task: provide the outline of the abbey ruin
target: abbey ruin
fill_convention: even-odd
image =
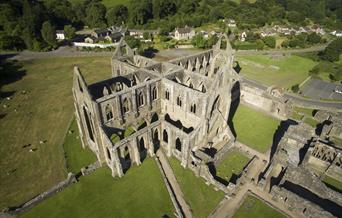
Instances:
[[[315,128],[301,122],[296,122],[289,119],[294,104],[275,87],[264,88],[255,86],[241,77],[235,68],[234,53],[226,37],[221,37],[218,43],[210,50],[164,62],[160,62],[138,55],[122,39],[112,58],[112,78],[89,85],[85,81],[78,66],[74,68],[73,89],[75,112],[83,147],[89,147],[96,155],[100,164],[106,164],[111,170],[113,177],[122,177],[132,165],[140,165],[148,155],[153,157],[160,148],[168,157],[173,156],[177,158],[183,167],[191,169],[196,176],[204,178],[207,183],[224,192],[228,203],[240,191],[251,192],[265,197],[265,201],[283,208],[283,212],[288,216],[307,217],[342,217],[342,194],[326,186],[321,180],[324,175],[328,175],[337,180],[342,181],[342,149],[330,143],[329,137],[342,137],[342,123],[341,114],[320,111],[315,114],[315,119],[320,120],[320,125]],[[239,104],[246,104],[266,112],[282,121],[275,135],[274,142],[269,152],[264,154],[254,151],[236,140],[235,135],[230,126],[231,119]],[[234,182],[224,183],[217,178],[212,168],[233,147],[250,157],[250,161]],[[214,217],[220,217],[220,207],[210,215]]]

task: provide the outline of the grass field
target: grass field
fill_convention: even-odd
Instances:
[[[73,120],[69,128],[68,134],[66,136],[63,147],[65,152],[67,169],[69,172],[78,173],[82,167],[86,166],[96,161],[97,159],[94,153],[88,148],[83,149],[82,147],[81,140],[79,137],[79,133],[77,124],[76,120]]]
[[[265,153],[269,149],[272,144],[273,140],[273,136],[277,128],[280,123],[280,121],[262,112],[256,110],[244,105],[240,104],[233,118],[233,123],[235,131],[237,135],[237,140],[260,152]]]
[[[323,182],[329,186],[330,186],[337,191],[340,191],[338,192],[342,193],[342,182],[339,181],[334,179],[334,178],[327,176],[326,176],[323,181]]]
[[[251,217],[256,218],[285,218],[286,216],[269,206],[262,201],[255,197],[250,195],[248,195],[241,206],[234,215],[233,218],[247,218]]]
[[[224,197],[224,193],[220,191],[218,192],[214,190],[212,186],[207,186],[202,178],[198,178],[194,175],[192,171],[188,169],[184,169],[180,164],[178,160],[172,157],[169,161],[174,172],[178,182],[184,194],[185,199],[191,208],[193,213],[196,218],[203,218],[208,216],[214,209],[217,205]]]
[[[273,59],[266,55],[250,55],[248,56],[243,56],[237,57],[237,61],[238,61],[242,69],[240,73],[248,78],[262,83],[266,85],[275,85],[279,87],[287,88],[287,89],[296,84],[299,84],[305,80],[308,76],[308,71],[316,64],[313,60],[306,58],[295,56],[284,57],[280,59]]]
[[[15,71],[9,73],[14,81],[2,87],[1,92],[13,93],[10,100],[4,99],[0,104],[0,194],[1,198],[0,205],[0,209],[7,206],[14,206],[19,204],[46,190],[60,181],[66,178],[67,171],[65,161],[63,147],[64,137],[67,132],[68,125],[73,115],[73,102],[71,89],[72,87],[73,67],[75,64],[79,65],[88,83],[110,77],[110,58],[106,57],[84,57],[80,58],[51,58],[21,62],[22,66],[22,73]],[[42,140],[47,141],[43,144],[38,143]],[[29,152],[31,148],[35,152]],[[27,94],[22,94],[23,90]],[[3,105],[7,105],[6,109]]]
[[[131,168],[124,177],[114,179],[111,175],[109,168],[105,167],[99,169],[89,176],[81,177],[80,181],[40,204],[22,217],[30,217],[34,218],[43,217],[132,217],[162,217],[166,215],[173,218],[173,207],[160,173],[153,159],[147,158],[141,166]]]
[[[216,167],[216,175],[221,178],[229,182],[229,181],[233,175],[233,174],[238,175],[242,172],[243,169],[249,161],[249,158],[234,148],[233,150],[229,151],[224,158],[224,160],[217,166]]]

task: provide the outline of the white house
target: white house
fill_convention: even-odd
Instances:
[[[244,42],[246,40],[247,34],[244,30],[240,35],[240,41]]]
[[[64,40],[66,38],[64,30],[56,30],[56,39],[59,40]]]
[[[228,19],[227,24],[228,27],[236,27],[236,21],[233,19]]]
[[[330,34],[335,36],[338,37],[342,37],[342,31],[335,30],[330,33]]]
[[[175,33],[174,38],[177,40],[187,40],[192,39],[195,35],[195,30],[193,28],[186,26],[183,28],[177,28],[175,29]]]

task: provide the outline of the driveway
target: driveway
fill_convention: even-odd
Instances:
[[[324,99],[333,100],[342,100],[342,94],[333,91],[337,89],[342,91],[342,84],[338,84],[326,82],[321,80],[313,79],[311,79],[307,82],[306,82],[302,88],[302,92],[305,97],[307,97],[318,100]]]

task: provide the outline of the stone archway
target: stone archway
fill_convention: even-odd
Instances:
[[[182,150],[182,144],[180,139],[178,137],[175,142],[176,151],[177,150],[181,152]]]
[[[145,141],[143,137],[141,137],[138,143],[139,145],[140,160],[141,162],[146,158],[147,154],[147,149],[145,143]]]
[[[163,141],[167,143],[168,143],[168,134],[166,130],[167,129],[164,129],[163,134]]]
[[[153,141],[154,149],[154,153],[156,153],[156,152],[159,148],[160,147],[159,132],[157,128],[156,128],[153,133]]]
[[[91,141],[94,142],[95,142],[94,137],[92,126],[90,117],[89,116],[89,115],[85,106],[83,106],[84,117],[86,122],[86,127],[88,132],[88,136]]]

